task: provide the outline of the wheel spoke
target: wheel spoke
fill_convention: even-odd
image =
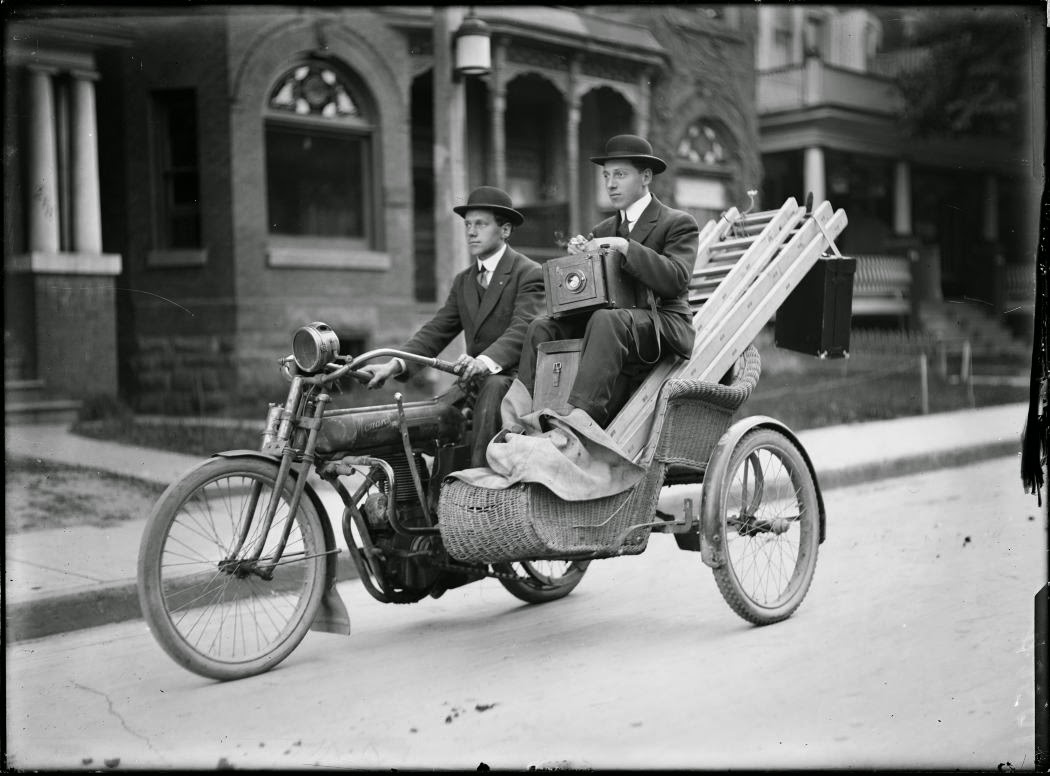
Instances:
[[[292,482],[286,484],[267,535],[262,534],[262,518],[274,492],[272,483],[277,466],[266,461],[215,460],[188,474],[186,488],[159,503],[148,530],[157,539],[143,544],[145,554],[140,559],[140,587],[144,588],[146,618],[162,647],[187,667],[202,675],[225,679],[259,673],[285,657],[304,636],[323,593],[323,578],[327,555],[318,517],[305,498],[293,518],[288,508]],[[276,556],[281,535],[291,520],[292,526],[282,554]],[[248,529],[241,543],[240,534],[247,524]],[[265,569],[268,579],[258,573]]]
[[[723,593],[734,610],[752,622],[763,623],[782,619],[797,607],[809,586],[816,550],[816,514],[815,491],[808,469],[793,444],[775,430],[757,429],[742,438],[732,453],[727,478],[722,486],[722,532],[725,566],[715,569],[715,576]]]

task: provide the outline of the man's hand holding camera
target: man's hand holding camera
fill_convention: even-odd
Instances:
[[[567,248],[570,254],[594,253],[604,246],[624,254],[628,252],[628,240],[622,237],[614,236],[595,238],[591,234],[586,237],[582,235],[577,235],[568,241]]]

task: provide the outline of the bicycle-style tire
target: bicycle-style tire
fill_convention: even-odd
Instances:
[[[263,517],[279,470],[276,462],[250,458],[212,458],[193,469],[166,489],[152,510],[140,546],[138,565],[138,592],[143,615],[158,644],[179,664],[198,675],[221,680],[240,679],[268,671],[287,657],[303,639],[315,617],[324,593],[326,563],[324,534],[318,513],[305,493],[301,499],[282,558],[269,580],[251,572],[253,564],[245,559],[257,546]],[[262,560],[270,557],[287,520],[294,479],[288,477],[261,554]],[[254,502],[254,516],[239,553],[234,552],[249,506]]]
[[[533,561],[493,564],[493,570],[504,575],[499,577],[499,581],[506,590],[519,599],[528,603],[544,603],[563,598],[571,593],[580,582],[590,561]],[[512,573],[516,578],[507,578]]]
[[[792,440],[776,429],[758,428],[744,435],[731,454],[729,466],[718,492],[719,515],[716,540],[721,549],[724,563],[713,570],[717,586],[729,606],[742,618],[757,625],[766,625],[781,621],[792,615],[806,596],[814,575],[819,545],[819,512],[816,485],[804,459]]]

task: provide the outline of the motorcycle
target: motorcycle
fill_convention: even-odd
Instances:
[[[164,491],[152,510],[140,546],[137,575],[140,605],[148,626],[165,653],[188,670],[219,681],[243,678],[267,671],[289,656],[310,629],[349,635],[350,619],[337,590],[339,549],[329,516],[310,478],[311,473],[335,489],[343,504],[341,528],[357,577],[371,596],[382,603],[410,604],[486,578],[494,578],[513,596],[532,605],[555,601],[572,593],[594,559],[642,552],[650,534],[671,533],[682,550],[700,552],[728,605],[745,620],[765,626],[793,614],[808,591],[824,531],[824,505],[811,461],[794,434],[775,419],[756,415],[731,424],[734,412],[758,382],[758,353],[750,346],[723,384],[695,386],[671,409],[659,449],[642,482],[623,499],[555,505],[549,492],[522,512],[526,529],[588,509],[596,515],[589,526],[571,517],[571,532],[604,531],[603,541],[496,549],[477,537],[503,540],[506,526],[487,520],[484,509],[470,504],[456,513],[451,492],[468,487],[447,475],[470,467],[471,413],[468,397],[457,391],[426,401],[406,402],[395,392],[393,405],[331,410],[331,391],[338,385],[370,379],[359,367],[374,359],[394,356],[456,376],[456,364],[386,348],[352,356],[339,354],[339,339],[328,325],[317,321],[294,332],[291,353],[278,361],[289,386],[284,403],[269,406],[259,450],[221,451],[187,472]],[[699,513],[686,498],[681,518],[656,509],[661,486],[683,482],[704,484]]]

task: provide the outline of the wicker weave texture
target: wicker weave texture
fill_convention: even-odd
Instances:
[[[667,463],[680,463],[705,467],[716,444],[729,427],[735,412],[752,393],[757,384],[761,370],[761,360],[758,350],[750,344],[742,354],[734,371],[733,381],[729,386],[696,380],[672,379],[666,382],[663,390],[667,401],[667,409],[654,458]]]
[[[503,490],[474,487],[452,478],[442,487],[438,523],[445,548],[452,557],[461,561],[491,563],[519,560],[564,558],[582,555],[597,557],[639,553],[646,548],[649,529],[632,531],[625,546],[620,545],[619,539],[629,526],[649,521],[653,510],[642,511],[638,508],[652,500],[652,487],[647,476],[641,483],[630,490],[604,498],[582,501],[564,501],[544,486],[534,483],[520,483]]]

